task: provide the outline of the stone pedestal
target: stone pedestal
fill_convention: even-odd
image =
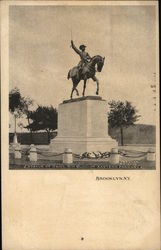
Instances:
[[[67,148],[66,150],[65,148],[65,151],[63,155],[63,163],[68,164],[74,163],[73,162],[73,157],[71,149]]]
[[[30,147],[30,153],[29,157],[30,161],[36,162],[38,158],[37,155],[37,150],[34,144],[31,144]]]
[[[153,149],[149,149],[148,153],[147,154],[147,161],[155,161],[155,151]]]
[[[109,160],[111,164],[118,164],[119,162],[119,157],[118,148],[112,148],[111,150],[110,159]]]
[[[21,159],[21,148],[20,144],[17,144],[15,147],[14,151],[15,155],[15,159]]]
[[[58,112],[58,135],[51,141],[50,148],[53,152],[64,152],[64,148],[70,148],[74,154],[75,153],[93,152],[99,151],[104,152],[109,151],[113,148],[118,146],[118,143],[114,140],[108,135],[107,101],[104,100],[100,97],[90,96],[79,98],[65,101],[59,105]]]

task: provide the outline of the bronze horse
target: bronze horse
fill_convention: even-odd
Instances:
[[[100,72],[101,72],[104,64],[105,57],[102,57],[98,55],[97,55],[93,57],[92,57],[90,61],[85,64],[80,74],[80,71],[78,67],[79,66],[73,67],[73,68],[69,70],[67,79],[68,78],[69,79],[71,78],[73,83],[73,87],[71,93],[71,98],[72,100],[73,93],[75,90],[78,97],[79,95],[79,93],[76,87],[78,87],[77,86],[81,80],[84,80],[84,84],[82,96],[83,95],[84,97],[85,93],[87,79],[91,78],[92,79],[97,83],[97,88],[96,93],[98,96],[99,92],[99,82],[95,75],[96,71],[95,67],[97,64],[97,71]]]

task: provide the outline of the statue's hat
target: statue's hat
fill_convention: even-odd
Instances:
[[[82,45],[79,46],[80,51],[81,50],[86,47],[83,43]]]

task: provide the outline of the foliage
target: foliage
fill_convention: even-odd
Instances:
[[[31,98],[27,97],[22,97],[23,109],[24,114],[28,115],[27,114],[29,110],[29,107],[33,105],[33,100]]]
[[[23,116],[25,114],[28,121],[28,125],[30,124],[29,115],[30,112],[29,109],[30,106],[33,105],[33,100],[31,98],[27,97],[23,97],[20,92],[20,90],[16,87],[10,91],[9,94],[9,111],[14,115],[15,119],[15,132],[16,130],[16,118],[19,117],[19,118]],[[32,132],[30,129],[31,135],[31,141],[32,139]],[[23,125],[24,124],[21,124],[21,128]],[[19,127],[19,124],[18,125]]]
[[[29,119],[33,120],[32,121],[32,123],[31,123],[25,128],[30,129],[33,131],[46,130],[48,133],[48,137],[50,137],[50,131],[57,129],[57,119],[58,115],[57,114],[57,110],[51,106],[50,107],[46,106],[38,106],[38,108],[34,111],[30,111],[29,115]]]
[[[120,101],[113,101],[109,102],[110,107],[110,111],[108,115],[108,117],[109,125],[112,127],[121,127],[119,126],[127,127],[134,124],[138,119],[140,116],[141,115],[136,115],[137,111],[138,112],[135,107],[132,106],[130,102],[127,101],[124,103]]]
[[[137,119],[141,116],[136,114],[138,112],[135,107],[133,107],[131,103],[127,101],[125,103],[121,101],[111,101],[110,103],[109,101],[110,111],[108,114],[108,118],[109,126],[113,128],[113,127],[117,127],[120,128],[121,136],[121,145],[123,145],[123,127],[127,127],[134,124],[134,123],[139,120]]]
[[[27,97],[22,97],[23,106],[23,110],[24,116],[25,114],[28,122],[28,125],[30,125],[30,115],[32,111],[29,110],[29,109],[33,104],[33,100],[31,98]],[[32,137],[32,128],[29,128],[29,129],[31,133],[31,139]]]
[[[9,110],[13,115],[15,111],[19,114],[17,115],[20,116],[24,114],[28,115],[27,114],[27,113],[29,110],[29,105],[30,107],[33,103],[33,100],[31,98],[27,97],[23,97],[20,92],[20,90],[16,87],[10,91],[9,96]]]
[[[23,113],[23,108],[24,108],[21,95],[20,92],[21,91],[17,88],[12,89],[9,93],[9,110],[13,115],[16,111],[17,116],[19,116],[20,117]]]
[[[20,129],[22,129],[24,126],[22,122],[20,122],[17,124]]]

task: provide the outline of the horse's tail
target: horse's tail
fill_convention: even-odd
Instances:
[[[72,70],[69,70],[67,77],[68,81],[70,78],[70,71]]]

